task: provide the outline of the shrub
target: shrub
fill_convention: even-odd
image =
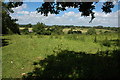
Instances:
[[[68,34],[82,34],[82,32],[80,31],[74,31],[70,30],[69,29]]]
[[[110,47],[111,46],[110,41],[106,40],[108,41],[105,40],[101,43],[105,46]]]
[[[26,28],[20,31],[24,34],[29,34],[29,32],[28,27],[24,27]]]
[[[103,33],[110,33],[110,31],[106,31]]]
[[[33,31],[36,33],[34,34],[45,35],[58,34],[59,35],[63,34],[62,28],[58,26],[46,27],[47,26],[42,23],[36,23],[38,24],[33,27]]]
[[[91,28],[87,30],[89,31],[86,32],[86,34],[91,35],[96,34],[96,32],[95,28]]]
[[[59,35],[63,34],[63,30],[62,32],[63,29],[59,26],[54,26],[50,29],[51,33]]]
[[[68,31],[68,34],[72,34],[72,29]]]
[[[102,45],[109,47],[111,46],[111,42],[106,38],[106,39],[102,41]]]

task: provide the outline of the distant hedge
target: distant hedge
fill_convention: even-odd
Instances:
[[[70,30],[69,29],[68,34],[82,34],[82,31],[74,31]]]

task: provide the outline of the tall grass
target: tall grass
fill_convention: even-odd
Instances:
[[[48,55],[54,54],[53,50],[58,49],[58,46],[59,44],[63,51],[65,49],[78,52],[82,51],[87,52],[93,54],[95,54],[98,50],[101,51],[109,50],[113,50],[115,46],[111,46],[109,47],[101,45],[100,44],[101,41],[105,40],[106,36],[108,40],[113,40],[118,39],[118,37],[116,33],[111,33],[113,34],[109,34],[91,35],[72,35],[52,35],[48,36],[38,35],[10,35],[2,36],[6,39],[9,39],[9,45],[2,47],[3,55],[2,53],[3,69],[3,77],[6,78],[12,77],[13,78],[19,77],[23,76],[20,74],[24,73],[28,73],[27,72],[32,70],[33,68],[32,63],[37,60],[43,59],[44,58]],[[96,37],[97,43],[94,43],[95,35]]]

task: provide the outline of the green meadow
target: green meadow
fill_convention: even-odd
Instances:
[[[0,73],[0,77],[2,77],[2,80],[58,80],[56,79],[63,80],[112,80],[120,80],[120,33],[120,28],[118,24],[118,14],[117,14],[120,10],[118,10],[119,2],[115,1],[114,2],[110,1],[99,2],[99,0],[94,2],[85,2],[81,0],[79,1],[66,2],[65,0],[53,0],[50,2],[46,0],[35,2],[30,1],[24,2],[24,0],[20,0],[17,2],[13,0],[1,0],[1,7],[0,14],[2,15],[0,19],[1,23],[0,26],[2,26],[0,36],[0,42],[1,40],[0,49],[1,52],[0,57],[0,62],[2,63]]]
[[[33,67],[33,62],[36,61],[42,60],[48,56],[49,55],[55,54],[55,52],[62,50],[66,50],[78,52],[86,52],[92,54],[94,54],[99,51],[114,50],[120,48],[114,43],[115,42],[110,40],[118,40],[118,33],[108,33],[104,34],[89,35],[83,34],[72,34],[54,35],[36,35],[32,34],[24,35],[19,35],[15,34],[11,35],[6,35],[2,37],[3,40],[4,38],[7,45],[2,47],[2,77],[5,78],[21,78],[23,73],[27,73],[33,70],[34,66]],[[102,41],[103,43],[106,39],[111,42],[109,47],[107,46],[102,45]]]

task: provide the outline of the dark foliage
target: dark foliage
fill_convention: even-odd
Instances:
[[[103,4],[102,8],[103,12],[108,13],[112,12],[111,8],[115,7],[114,6],[112,2],[107,2],[103,3]]]
[[[2,34],[4,34],[15,33],[20,34],[19,27],[18,29],[18,24],[14,23],[18,20],[14,19],[10,19],[12,18],[8,15],[10,14],[6,14],[8,13],[3,10],[2,13]]]
[[[102,45],[109,47],[111,46],[111,44],[109,40],[104,40],[103,42],[102,40]]]
[[[9,42],[7,41],[11,39],[1,39],[0,39],[0,40],[2,43],[1,45],[0,43],[0,47],[6,46],[9,45]]]
[[[112,39],[114,40],[110,40],[113,45],[120,47],[120,40],[118,39]]]
[[[21,30],[21,33],[25,34],[29,34],[29,32],[28,27],[25,27],[25,29]]]
[[[22,5],[22,2],[11,2],[7,3],[2,3],[2,34],[4,34],[15,33],[20,34],[19,27],[18,29],[18,24],[14,23],[18,20],[16,19],[12,19],[10,15],[9,14],[9,13],[13,13],[13,10],[11,8],[17,7]]]
[[[34,25],[31,24],[29,24],[23,25],[19,24],[19,27],[26,27],[30,28]]]
[[[95,29],[103,29],[105,27],[101,26],[94,26]]]
[[[27,27],[31,28],[32,26],[32,24],[27,24]]]
[[[80,31],[74,31],[70,30],[69,29],[68,34],[82,34],[82,32]]]
[[[55,2],[54,1],[54,0],[52,1],[54,2],[44,2],[41,7],[40,7],[36,9],[39,13],[40,11],[42,15],[43,14],[46,16],[48,16],[48,13],[55,14],[59,14],[61,10],[62,11],[65,11],[67,6],[69,9],[71,7],[76,8],[82,13],[81,16],[91,16],[91,18],[90,22],[95,18],[94,14],[96,13],[92,11],[95,9],[95,4],[98,2],[64,2],[66,1],[62,2],[60,1],[59,3],[59,0]],[[112,2],[107,2],[103,3],[101,10],[102,8],[103,12],[108,13],[109,13],[113,10],[110,9],[114,7],[114,6]]]
[[[103,33],[110,33],[110,31],[106,31]]]
[[[2,2],[2,7],[7,13],[11,13],[9,12],[13,13],[14,11],[11,9],[19,6],[20,6],[24,3],[22,2],[18,2],[14,1],[16,2],[12,1],[14,2],[8,2],[6,3]]]
[[[119,39],[115,39],[109,40],[107,38],[102,41],[97,41],[101,43],[100,44],[104,46],[109,47],[113,46],[120,47],[120,40]]]
[[[111,41],[107,39],[107,37],[102,41],[102,45],[109,47],[111,46]]]
[[[23,76],[23,79],[26,80],[54,80],[58,79],[63,80],[63,79],[68,80],[78,80],[76,79],[85,80],[95,80],[93,79],[100,80],[116,79],[120,79],[120,75],[119,77],[120,71],[120,50],[108,51],[103,52],[103,51],[98,52],[95,54],[90,54],[83,52],[77,52],[65,50],[64,50],[55,55],[51,55],[44,59],[39,61],[40,62],[34,62],[34,65],[35,67],[33,71],[28,73],[27,75]]]
[[[37,24],[33,26],[33,31],[35,34],[44,35],[48,35],[55,34],[59,35],[63,34],[63,30],[62,32],[63,28],[62,27],[55,25],[57,26],[46,26],[45,24],[41,23],[37,23]]]
[[[21,78],[3,78],[0,80],[24,80]]]
[[[45,27],[46,25],[42,23],[40,23],[38,22],[33,28],[33,33],[34,31],[36,35],[37,34],[44,35],[45,31]]]
[[[54,25],[54,26],[50,28],[51,33],[54,34],[60,35],[63,34],[63,30],[62,32],[63,28],[60,26]]]

